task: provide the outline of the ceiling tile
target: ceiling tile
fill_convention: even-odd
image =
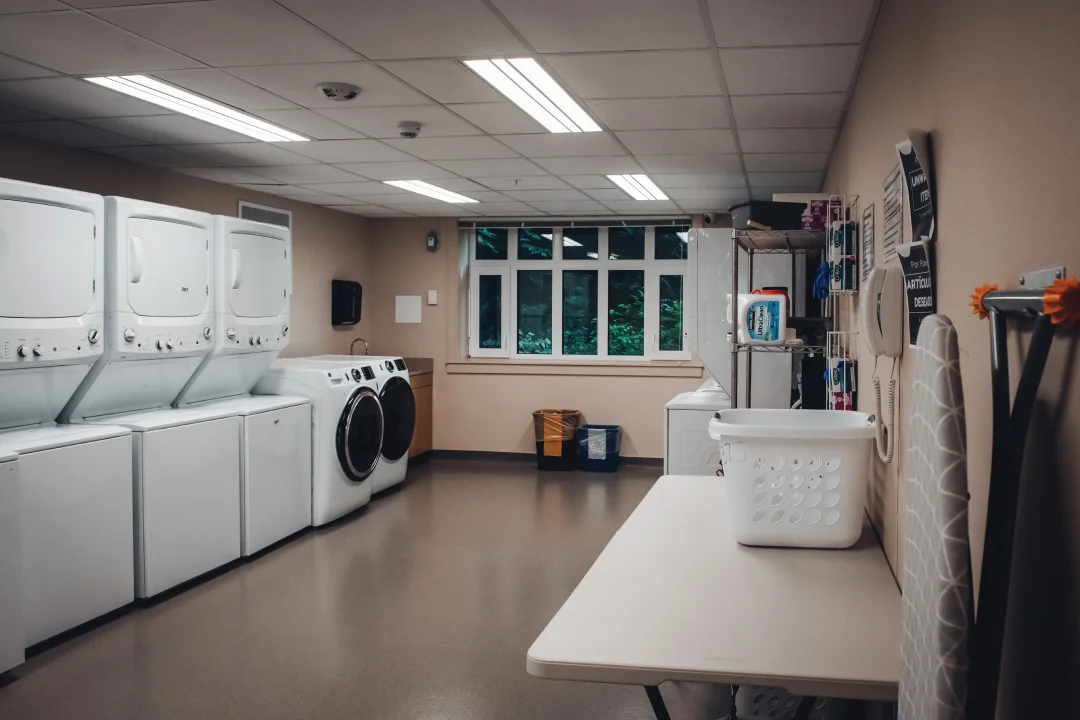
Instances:
[[[139,72],[200,67],[200,63],[79,11],[36,13],[7,16],[0,25],[0,45],[6,54],[65,73],[85,75]]]
[[[304,195],[297,197],[290,197],[291,199],[315,205],[324,206],[333,206],[350,202],[349,198],[344,198],[339,196],[327,194],[317,194],[315,195]],[[288,194],[281,197],[289,197]]]
[[[720,55],[729,91],[732,95],[749,95],[799,93],[823,93],[846,92],[853,79],[857,64],[859,46],[831,46],[827,47],[807,47],[723,50]]]
[[[12,133],[51,143],[80,148],[89,148],[125,145],[138,145],[142,141],[68,120],[44,120],[40,121],[6,123],[0,128],[3,132]]]
[[[588,104],[596,117],[612,130],[687,129],[728,128],[730,124],[725,103],[721,97],[684,97],[680,98],[667,98],[592,100]]]
[[[589,189],[584,191],[586,195],[598,201],[619,201],[628,199],[629,195],[624,190],[617,188],[599,188],[595,189]]]
[[[420,138],[413,139],[386,140],[386,143],[420,158],[428,160],[464,160],[492,158],[509,158],[516,157],[516,153],[505,146],[488,137]]]
[[[57,75],[53,71],[4,55],[0,55],[0,80],[27,78],[47,77]]]
[[[86,119],[85,123],[110,131],[128,135],[154,144],[176,145],[210,143],[254,142],[253,138],[186,116],[185,115],[164,115]]]
[[[822,173],[818,172],[748,172],[752,189],[785,187],[803,187],[815,191],[819,189],[822,179]]]
[[[68,9],[66,5],[55,0],[0,0],[0,14],[7,14],[51,11]],[[68,5],[76,5],[74,1]]]
[[[249,184],[270,183],[274,181],[243,169],[214,167],[187,167],[185,168],[178,168],[174,171],[217,182],[237,185],[243,183]]]
[[[379,63],[383,68],[426,95],[441,103],[479,103],[501,101],[503,96],[473,72],[457,60],[408,60]]]
[[[832,144],[835,131],[831,129],[753,129],[740,131],[740,143],[744,153],[799,153],[828,152]]]
[[[278,165],[296,165],[311,164],[311,159],[290,152],[285,148],[295,143],[274,144],[259,142],[198,144],[184,145],[177,149],[203,160],[200,165],[222,165],[238,167],[248,167]]]
[[[152,74],[165,82],[175,85],[232,107],[247,111],[295,108],[295,104],[217,69],[196,69],[192,70],[162,71]]]
[[[533,215],[535,215],[537,211],[530,206],[519,202],[497,202],[493,203],[481,203],[471,207],[479,214],[487,216]]]
[[[646,171],[650,173],[687,173],[710,172],[738,172],[742,170],[738,155],[734,154],[714,154],[703,153],[699,154],[657,155],[642,154],[636,157]]]
[[[622,201],[608,201],[603,204],[612,211],[621,214],[634,214],[639,215],[659,213],[676,213],[680,212],[680,208],[673,202],[669,201],[637,201],[629,199]]]
[[[50,116],[7,103],[0,102],[0,123],[7,122],[20,122],[25,121],[50,119]]]
[[[319,164],[321,165],[295,165],[262,167],[255,169],[259,174],[281,182],[294,184],[329,183],[348,182],[358,179],[354,175],[331,165]]]
[[[360,214],[366,217],[414,217],[413,215],[391,208],[368,205]]]
[[[557,178],[551,176],[543,175],[544,176],[510,177],[474,177],[475,181],[495,190],[537,190],[568,189],[568,185]]]
[[[758,200],[772,200],[775,194],[785,194],[796,193],[817,192],[803,187],[775,187],[764,189],[754,189],[751,195],[751,199]]]
[[[409,192],[382,182],[370,181],[360,181],[357,177],[356,181],[350,181],[326,183],[310,183],[303,186],[308,190],[349,197],[389,196],[405,194]]]
[[[651,174],[650,176],[659,187],[666,190],[684,188],[740,188],[745,189],[745,179],[742,173],[707,173],[703,174]]]
[[[374,180],[405,180],[416,179],[423,180],[454,177],[453,173],[423,161],[404,161],[402,162],[372,163],[354,163],[338,165],[343,169],[362,177]]]
[[[624,53],[582,54],[559,56],[549,56],[545,59],[569,88],[582,98],[633,98],[719,95],[721,91],[709,50]]]
[[[318,195],[322,193],[299,186],[286,184],[260,184],[238,183],[237,186],[250,190],[254,190],[275,195],[287,196],[291,198],[302,197],[306,195]],[[263,183],[273,183],[274,181],[267,179]]]
[[[217,0],[210,2],[169,3],[97,10],[93,13],[107,21],[215,67],[293,63],[350,61],[357,59],[356,53],[271,0]]]
[[[366,210],[371,208],[371,205],[365,203],[363,204],[355,204],[343,205],[339,204],[324,206],[330,209],[340,212],[358,215],[364,215]]]
[[[608,178],[602,175],[570,175],[563,178],[569,185],[581,189],[605,189],[617,187]]]
[[[455,192],[467,193],[471,196],[473,192],[482,192],[488,189],[472,180],[464,178],[446,178],[444,179],[433,179],[429,183],[441,188]]]
[[[529,202],[538,201],[563,201],[586,200],[589,198],[581,192],[573,189],[565,189],[561,190],[510,190],[504,191],[504,194],[516,200]]]
[[[825,170],[827,163],[828,153],[792,153],[790,154],[744,154],[744,159],[747,171],[802,171]]]
[[[700,201],[711,202],[721,205],[745,198],[747,193],[745,186],[738,188],[679,188],[666,191],[670,198],[678,202],[687,201]]]
[[[735,96],[731,98],[737,126],[741,129],[748,128],[815,128],[836,127],[839,123],[846,95],[842,93],[829,94]]]
[[[481,0],[415,0],[404,8],[398,0],[354,0],[346,3],[339,0],[281,0],[282,4],[315,25],[325,29],[367,57],[374,59],[473,57],[526,54],[527,50]]]
[[[617,136],[633,154],[670,154],[709,153],[730,153],[735,151],[734,139],[730,130],[645,130],[617,132]]]
[[[435,105],[424,106],[324,109],[320,111],[322,115],[373,138],[400,138],[400,131],[396,126],[403,121],[419,122],[421,126],[421,137],[437,137],[475,135],[481,134],[479,130],[442,107]]]
[[[552,133],[517,135],[500,135],[495,138],[523,155],[530,158],[545,157],[598,156],[624,155],[625,151],[611,134],[594,132],[590,133]]]
[[[482,190],[478,191],[470,191],[468,194],[469,197],[482,203],[507,203],[512,201],[507,196],[498,192],[487,190]]]
[[[433,202],[427,198],[427,202],[417,203],[385,203],[386,207],[409,213],[415,215],[433,217],[445,217],[468,216],[475,214],[470,211],[464,211],[464,206],[454,205],[447,203]]]
[[[373,63],[365,62],[323,63],[226,68],[227,72],[246,81],[307,108],[315,109],[328,108],[413,105],[431,104],[431,100],[414,90]],[[352,84],[360,88],[361,92],[354,100],[343,102],[327,98],[315,87],[322,82],[340,82]]]
[[[537,159],[536,163],[554,175],[613,174],[641,173],[641,169],[632,157],[626,156],[618,157],[574,157]]]
[[[312,111],[305,109],[291,109],[289,110],[264,110],[257,112],[258,116],[271,122],[315,140],[353,139],[362,137],[361,134]]]
[[[206,158],[190,154],[174,147],[155,145],[141,145],[137,146],[97,148],[98,152],[145,165],[170,168],[189,167],[203,167],[217,164]]]
[[[562,213],[571,215],[582,214],[608,214],[606,207],[600,203],[592,200],[585,200],[583,201],[558,201],[550,202],[544,201],[532,202],[528,203],[538,210],[551,214]]]
[[[410,160],[408,156],[376,140],[363,139],[353,140],[333,140],[290,143],[292,152],[323,162],[337,164],[366,162],[388,162]]]
[[[511,159],[451,160],[436,162],[437,165],[459,175],[472,178],[541,176],[546,175],[545,171],[530,161],[522,158],[513,158]]]
[[[172,114],[169,110],[84,81],[71,78],[23,80],[0,82],[0,100],[58,117],[67,118],[109,117],[137,115]]]
[[[719,47],[861,43],[875,4],[874,0],[817,0],[813,3],[792,3],[788,0],[708,0],[717,43]]]
[[[478,127],[485,132],[493,134],[545,133],[546,129],[514,105],[508,102],[456,104],[446,105],[447,109],[459,115]]]
[[[534,48],[542,53],[698,48],[708,45],[697,0],[667,0],[663,3],[652,0],[594,0],[584,3],[579,0],[548,0],[539,3],[534,0],[493,0],[495,4]]]

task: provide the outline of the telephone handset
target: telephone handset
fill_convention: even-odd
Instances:
[[[904,292],[902,271],[898,268],[875,267],[865,285],[860,312],[861,330],[870,351],[875,357],[875,414],[878,418],[876,440],[876,449],[881,460],[889,464],[893,457],[895,445],[894,429],[896,380],[893,376],[895,372],[895,360],[903,353],[903,314]],[[881,381],[876,375],[877,358],[884,355],[894,359],[889,381],[888,418],[881,411]]]

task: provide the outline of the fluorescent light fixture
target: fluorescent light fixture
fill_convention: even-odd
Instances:
[[[514,58],[516,59],[464,60],[464,64],[553,133],[596,132],[603,130],[533,58]]]
[[[307,138],[254,117],[149,77],[141,75],[128,75],[84,78],[89,82],[96,84],[256,139],[271,142],[308,141]]]
[[[635,200],[643,201],[648,200],[667,200],[668,198],[647,175],[640,174],[632,175],[607,175],[608,179],[614,182]]]
[[[449,203],[459,204],[466,203],[476,203],[478,201],[419,180],[391,180],[383,183],[440,200]]]

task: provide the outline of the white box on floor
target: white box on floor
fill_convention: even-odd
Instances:
[[[721,469],[719,443],[709,436],[709,423],[716,411],[730,408],[730,399],[725,392],[717,387],[679,394],[665,405],[665,429],[664,475],[718,475]]]

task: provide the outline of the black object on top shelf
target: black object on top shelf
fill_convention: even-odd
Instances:
[[[729,208],[732,218],[733,227],[737,229],[799,230],[802,226],[802,215],[807,206],[803,203],[767,201],[752,201],[733,204]]]

